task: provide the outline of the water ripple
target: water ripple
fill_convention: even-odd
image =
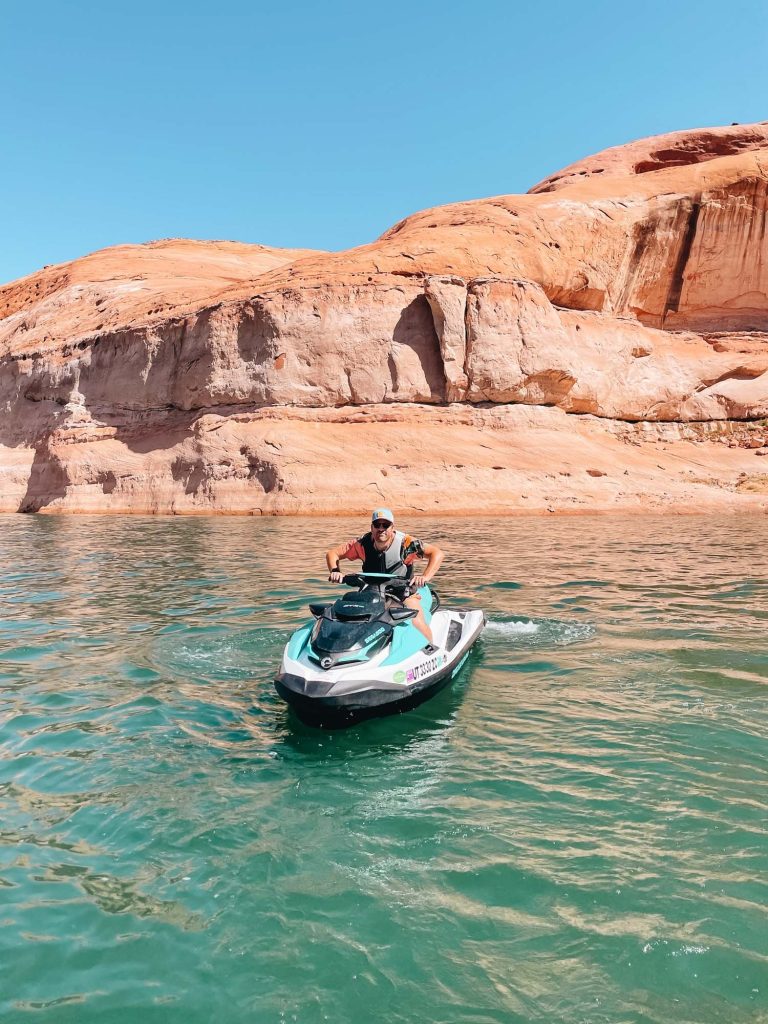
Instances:
[[[438,586],[444,602],[485,608],[488,625],[456,684],[408,715],[327,733],[301,724],[277,699],[270,681],[288,635],[306,616],[306,604],[333,594],[323,571],[323,545],[360,524],[329,520],[326,538],[302,520],[5,518],[0,541],[0,750],[0,958],[14,984],[0,993],[0,1016],[12,1024],[35,1015],[52,1023],[252,1021],[442,1021],[745,1024],[767,1019],[768,781],[765,627],[768,583],[756,570],[766,517],[707,520],[429,521],[412,526],[449,552]]]

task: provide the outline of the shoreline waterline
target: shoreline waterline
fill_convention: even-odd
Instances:
[[[725,516],[730,518],[768,514],[768,495],[761,495],[743,504],[701,504],[693,506],[688,502],[666,505],[662,508],[650,508],[646,505],[631,505],[615,507],[551,508],[524,509],[501,506],[484,508],[480,511],[453,507],[444,510],[436,506],[432,509],[416,508],[388,500],[390,506],[399,510],[398,516],[456,519],[496,519],[507,517],[518,519],[547,518],[572,518],[579,519],[592,517],[619,518],[626,516],[637,518],[668,516],[684,518]],[[202,509],[156,511],[149,509],[44,508],[33,511],[13,509],[0,510],[0,516],[24,517],[79,518],[93,517],[97,518],[206,519],[279,519],[296,520],[321,517],[331,519],[368,516],[373,505],[384,503],[372,500],[367,506],[332,510],[316,509],[299,511],[277,510],[255,510],[243,511]]]

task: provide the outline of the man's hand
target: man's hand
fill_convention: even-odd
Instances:
[[[424,586],[427,585],[428,581],[423,575],[415,575],[410,581],[411,586],[415,589],[419,589]]]
[[[328,578],[330,582],[337,583],[341,583],[343,580],[343,574],[338,571],[331,571]]]

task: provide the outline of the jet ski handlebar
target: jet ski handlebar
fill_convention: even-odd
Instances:
[[[341,581],[343,585],[354,587],[361,587],[365,585],[383,586],[386,591],[400,591],[405,598],[412,592],[412,586],[408,579],[387,574],[369,573],[353,573],[344,575]]]

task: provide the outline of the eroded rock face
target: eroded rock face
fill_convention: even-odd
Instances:
[[[589,177],[600,175],[638,175],[674,167],[684,167],[723,157],[736,155],[768,147],[768,121],[755,124],[678,131],[635,141],[607,149],[577,162],[554,174],[530,189],[530,194],[551,192]]]
[[[376,242],[342,254],[177,240],[111,249],[0,288],[0,467],[3,510],[257,512],[347,511],[381,502],[427,510],[448,502],[454,510],[639,507],[668,495],[671,507],[743,508],[764,501],[763,487],[736,486],[763,444],[761,419],[768,416],[768,124],[678,133],[619,147],[572,166],[522,196],[504,196],[425,211],[398,223]],[[662,442],[679,449],[667,466],[656,449]],[[700,447],[706,444],[713,471],[702,477]],[[614,484],[632,464],[644,476]],[[548,459],[563,462],[555,488]],[[493,449],[493,465],[481,472],[485,451]],[[633,448],[648,449],[647,466]]]

